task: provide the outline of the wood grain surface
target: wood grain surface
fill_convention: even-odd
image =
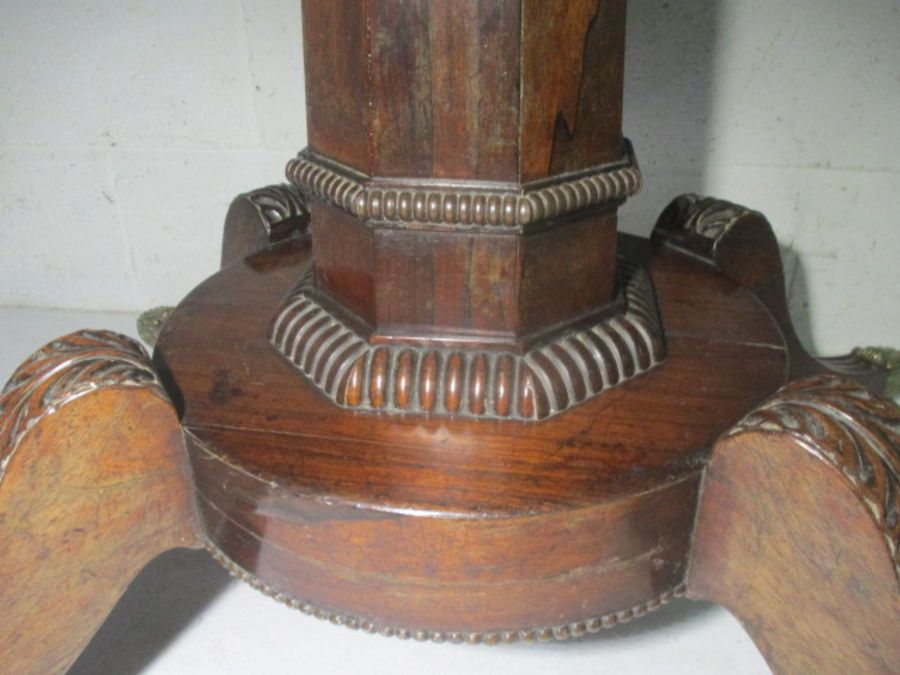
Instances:
[[[0,398],[0,564],[3,571],[0,593],[2,672],[20,674],[63,673],[79,654],[137,573],[157,555],[172,548],[197,546],[195,510],[183,440],[175,412],[137,343],[116,334],[96,331],[77,333],[57,340],[40,350],[15,373]]]
[[[691,556],[688,589],[690,596],[722,604],[738,617],[776,673],[900,673],[900,470],[900,407],[874,396],[855,383],[829,375],[792,382],[723,437],[714,448],[705,476]]]
[[[753,294],[716,271],[664,250],[650,256],[648,268],[656,283],[670,352],[664,365],[548,421],[532,424],[348,412],[336,407],[300,376],[267,342],[272,309],[310,265],[309,241],[301,240],[268,249],[227,268],[199,287],[180,305],[161,335],[154,361],[182,409],[206,532],[226,557],[278,594],[313,604],[325,611],[382,625],[441,634],[509,634],[565,626],[640,605],[678,588],[683,579],[698,482],[707,452],[715,437],[782,384],[788,364],[777,326]]]
[[[430,2],[426,0],[305,0],[303,7],[309,143],[313,150],[366,174],[385,177],[411,177],[524,183],[617,160],[622,157],[621,114],[624,55],[625,0],[585,0],[557,2],[511,0]]]
[[[789,355],[789,380],[821,373],[833,373],[854,379],[875,393],[883,393],[888,371],[853,354],[818,359],[807,351],[796,333],[789,311],[784,272],[779,246],[773,227],[761,212],[724,200],[685,193],[677,197],[663,210],[652,233],[652,239],[659,245],[714,266],[724,274],[752,291],[763,303],[776,321],[781,332]]]

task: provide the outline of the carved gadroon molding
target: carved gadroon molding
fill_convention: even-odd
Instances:
[[[524,186],[520,189],[480,188],[476,182],[465,186],[409,185],[383,186],[372,182],[371,178],[335,163],[307,150],[289,162],[286,169],[287,178],[305,194],[310,194],[363,220],[455,226],[471,226],[519,228],[604,204],[620,202],[637,193],[642,185],[641,174],[630,144],[626,142],[627,151],[624,161]]]
[[[143,387],[168,401],[167,396],[150,364],[147,354],[137,342],[123,335],[107,331],[80,331],[55,340],[35,352],[16,370],[0,394],[0,479],[11,456],[22,437],[44,417],[83,395],[107,387]]]
[[[495,645],[502,644],[562,641],[600,632],[642,617],[666,605],[675,598],[684,596],[686,591],[684,583],[664,591],[648,601],[620,611],[608,613],[588,619],[550,626],[491,631],[439,630],[418,629],[389,626],[365,618],[326,609],[298,599],[272,585],[265,582],[233,561],[210,540],[206,540],[205,547],[211,555],[231,576],[244,582],[254,589],[287,606],[324,621],[351,629],[403,640],[411,639],[422,642]]]
[[[754,431],[788,434],[798,439],[812,453],[836,468],[850,484],[882,530],[897,573],[900,579],[900,407],[889,400],[875,396],[857,384],[843,378],[822,375],[789,383],[764,405],[751,413],[729,432],[729,436]]]
[[[271,328],[270,340],[274,347],[335,403],[345,408],[393,413],[413,413],[501,419],[536,420],[547,418],[651,369],[663,360],[665,353],[664,336],[650,278],[644,270],[622,264],[620,290],[625,309],[623,314],[602,318],[585,327],[568,331],[522,354],[491,350],[438,348],[403,345],[374,345],[318,302],[305,279],[282,303]]]

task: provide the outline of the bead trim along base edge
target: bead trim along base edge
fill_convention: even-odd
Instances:
[[[210,540],[206,539],[203,545],[213,558],[218,563],[232,576],[246,583],[252,588],[279,602],[313,617],[347,628],[399,639],[413,639],[420,642],[480,644],[487,645],[560,641],[600,632],[641,617],[660,608],[675,598],[684,596],[686,589],[684,582],[645,602],[626,609],[579,621],[548,627],[531,627],[518,629],[482,632],[462,631],[439,631],[385,626],[364,618],[328,610],[294,598],[275,587],[263,581],[234,562]]]

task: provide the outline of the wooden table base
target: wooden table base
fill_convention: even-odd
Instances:
[[[681,237],[671,246],[671,208],[651,243],[624,237],[620,246],[631,263],[645,266],[653,280],[667,339],[664,365],[542,423],[411,417],[341,410],[301,378],[267,341],[271,312],[309,263],[309,244],[298,221],[292,237],[225,267],[186,298],[166,325],[151,367],[134,343],[105,332],[76,334],[47,345],[16,372],[0,400],[3,455],[0,509],[3,567],[17,583],[1,585],[0,605],[8,619],[1,646],[18,673],[62,671],[71,663],[138,570],[154,556],[173,547],[205,545],[228,570],[277,599],[334,623],[402,637],[469,643],[570,638],[635,619],[680,593],[721,603],[738,616],[777,672],[896,672],[900,659],[895,625],[900,612],[898,585],[898,409],[848,380],[830,374],[794,382],[776,394],[797,355],[777,317],[748,286],[686,250],[700,242]],[[264,226],[261,215],[233,215],[227,237],[241,237]],[[864,380],[879,373],[858,363],[852,368]],[[741,215],[719,236],[738,236]],[[684,224],[698,214],[675,206]],[[687,200],[710,211],[712,203]],[[727,251],[723,238],[712,249]]]
[[[138,570],[157,554],[177,546],[206,546],[231,572],[285,603],[345,626],[423,640],[488,643],[572,638],[631,620],[682,593],[719,602],[740,618],[775,671],[790,673],[899,672],[900,416],[893,404],[875,397],[885,372],[857,358],[820,361],[804,352],[790,322],[777,240],[762,214],[732,203],[687,194],[672,201],[647,241],[617,233],[617,209],[642,186],[633,146],[622,136],[625,0],[304,0],[308,146],[287,164],[288,184],[239,195],[226,218],[221,269],[185,298],[164,325],[152,361],[130,339],[101,332],[78,333],[49,344],[21,367],[0,398],[0,594],[2,667],[18,674],[65,670]]]
[[[662,249],[647,260],[666,329],[665,363],[541,423],[377,414],[340,409],[294,370],[268,342],[273,310],[310,263],[308,239],[299,238],[226,267],[187,297],[165,325],[154,360],[170,390],[177,392],[205,532],[225,557],[284,596],[356,622],[443,639],[488,640],[564,636],[614,621],[619,612],[641,611],[680,591],[684,579],[699,482],[708,448],[719,433],[783,382],[788,357],[776,324],[756,299],[722,274]],[[708,309],[700,316],[683,301],[698,298]],[[718,328],[730,320],[735,325],[731,336]],[[230,324],[228,340],[219,339]]]

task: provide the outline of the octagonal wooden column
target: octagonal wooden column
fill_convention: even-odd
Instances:
[[[309,147],[288,169],[290,180],[315,197],[311,204],[316,286],[366,324],[373,340],[410,339],[513,343],[539,331],[595,313],[612,301],[614,292],[616,207],[638,187],[639,178],[620,134],[625,3],[620,0],[582,0],[568,3],[510,0],[499,2],[338,2],[315,0],[304,4]],[[546,288],[567,288],[565,296],[549,297]]]
[[[640,187],[640,175],[629,145],[621,136],[622,69],[625,3],[620,0],[461,2],[337,2],[314,0],[304,3],[309,145],[287,168],[288,177],[309,199],[315,272],[281,308],[271,335],[273,343],[338,404],[392,410],[539,418],[558,412],[601,390],[599,369],[591,385],[590,354],[583,357],[559,345],[529,360],[531,347],[578,328],[601,326],[613,316],[624,317],[626,336],[611,330],[611,348],[642,371],[661,358],[662,345],[648,288],[629,293],[628,279],[616,277],[616,209]],[[644,322],[625,318],[631,294],[648,309]]]

